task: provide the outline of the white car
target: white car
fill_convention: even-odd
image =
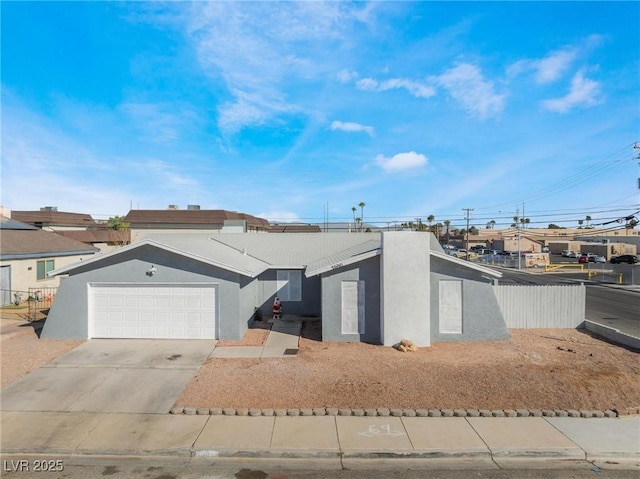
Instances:
[[[594,258],[594,262],[597,263],[606,263],[607,261],[605,257],[601,255],[596,255]]]

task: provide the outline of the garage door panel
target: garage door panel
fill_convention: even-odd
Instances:
[[[216,335],[216,286],[181,287],[171,286],[148,286],[131,284],[124,286],[102,285],[91,285],[90,317],[92,322],[91,337],[148,338],[185,338],[215,339]]]

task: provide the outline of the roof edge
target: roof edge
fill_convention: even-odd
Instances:
[[[97,255],[87,260],[79,262],[60,268],[53,270],[47,274],[50,277],[60,275],[89,264],[124,253],[125,252],[145,246],[153,246],[164,250],[173,253],[207,264],[240,274],[252,278],[256,277],[268,268],[265,268],[259,271],[251,271],[239,269],[226,264],[209,260],[198,255],[192,254],[171,246],[150,239],[146,239],[139,242],[133,243],[108,253]]]
[[[379,248],[354,256],[347,260],[345,260],[315,269],[305,269],[305,277],[317,276],[317,275],[325,273],[329,271],[353,264],[373,257],[381,255],[381,250],[382,249]]]
[[[475,264],[447,254],[436,251],[431,250],[430,255],[453,263],[466,268],[473,269],[480,272],[493,276],[497,278],[502,278],[503,274],[500,272],[487,267]]]

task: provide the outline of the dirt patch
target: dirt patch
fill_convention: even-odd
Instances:
[[[216,345],[222,347],[237,346],[263,346],[268,336],[271,329],[272,323],[265,321],[255,321],[245,333],[242,339],[239,341],[219,340]]]
[[[42,339],[38,337],[43,322],[26,322],[20,319],[7,319],[4,311],[0,331],[0,383],[2,388],[15,381],[32,371],[37,369],[84,342],[83,340],[66,340]]]
[[[342,408],[375,408],[379,407],[423,409],[462,408],[487,409],[616,409],[620,411],[640,406],[640,356],[636,353],[598,339],[584,332],[575,330],[512,330],[510,339],[505,341],[461,343],[441,343],[409,353],[402,353],[392,348],[359,343],[319,343],[320,321],[304,321],[298,358],[242,359],[212,358],[206,361],[175,405],[200,407],[293,408],[331,407]]]

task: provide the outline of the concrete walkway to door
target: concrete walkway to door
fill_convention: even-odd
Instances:
[[[210,356],[217,358],[267,358],[294,357],[297,355],[299,346],[299,339],[302,323],[302,319],[296,316],[283,316],[283,318],[273,320],[272,327],[264,346],[239,346],[217,347]]]
[[[46,411],[124,413],[166,413],[171,407],[202,364],[214,349],[216,342],[212,340],[96,339],[92,339],[2,389],[0,396],[3,411]]]

